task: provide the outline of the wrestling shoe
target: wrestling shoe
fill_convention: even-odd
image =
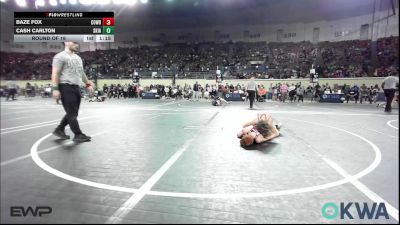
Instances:
[[[70,139],[70,136],[65,134],[65,131],[61,130],[55,129],[52,134],[62,139]]]
[[[80,134],[76,134],[73,139],[74,142],[86,142],[91,140],[91,137],[86,135],[82,133]]]

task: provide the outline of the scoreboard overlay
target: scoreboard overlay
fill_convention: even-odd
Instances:
[[[114,42],[114,27],[115,23],[114,18],[114,12],[14,12],[14,42],[62,42],[66,41],[81,42]]]

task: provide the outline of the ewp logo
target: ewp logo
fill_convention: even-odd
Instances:
[[[340,219],[345,219],[346,217],[349,219],[354,219],[353,215],[349,211],[350,207],[355,206],[359,219],[364,219],[365,217],[368,219],[378,219],[382,216],[389,219],[385,204],[380,202],[379,205],[374,202],[370,208],[367,203],[363,202],[362,204],[350,202],[346,204],[342,202],[340,204],[340,208],[334,202],[330,202],[325,204],[322,208],[322,216],[327,219],[334,219],[340,215]]]
[[[49,214],[52,212],[52,208],[47,206],[30,207],[29,205],[27,208],[26,208],[22,206],[13,206],[9,209],[11,210],[10,212],[12,217],[25,217],[29,215],[30,212],[34,217],[38,216],[40,217],[45,214]]]

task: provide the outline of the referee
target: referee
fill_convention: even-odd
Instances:
[[[391,112],[392,110],[392,109],[391,105],[395,95],[396,89],[396,87],[397,89],[399,84],[398,73],[393,73],[393,74],[385,78],[382,83],[381,87],[383,88],[386,99],[385,113],[386,112]]]
[[[256,96],[256,92],[257,84],[255,81],[255,79],[254,75],[252,75],[250,80],[246,85],[246,89],[248,93],[248,95],[250,102],[250,109],[253,109],[253,104]]]
[[[77,120],[79,108],[81,100],[80,85],[84,82],[88,91],[92,92],[94,86],[93,82],[89,80],[84,72],[82,59],[76,54],[79,49],[79,44],[76,42],[64,42],[65,50],[55,55],[53,59],[52,66],[53,97],[57,99],[61,99],[63,107],[66,113],[58,126],[53,133],[54,135],[63,139],[69,139],[70,137],[65,134],[65,126],[69,125],[74,135],[73,142],[83,142],[90,141],[91,137],[84,134],[81,131]]]

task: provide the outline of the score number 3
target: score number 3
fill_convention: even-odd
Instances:
[[[103,18],[103,26],[114,26],[114,18]]]

